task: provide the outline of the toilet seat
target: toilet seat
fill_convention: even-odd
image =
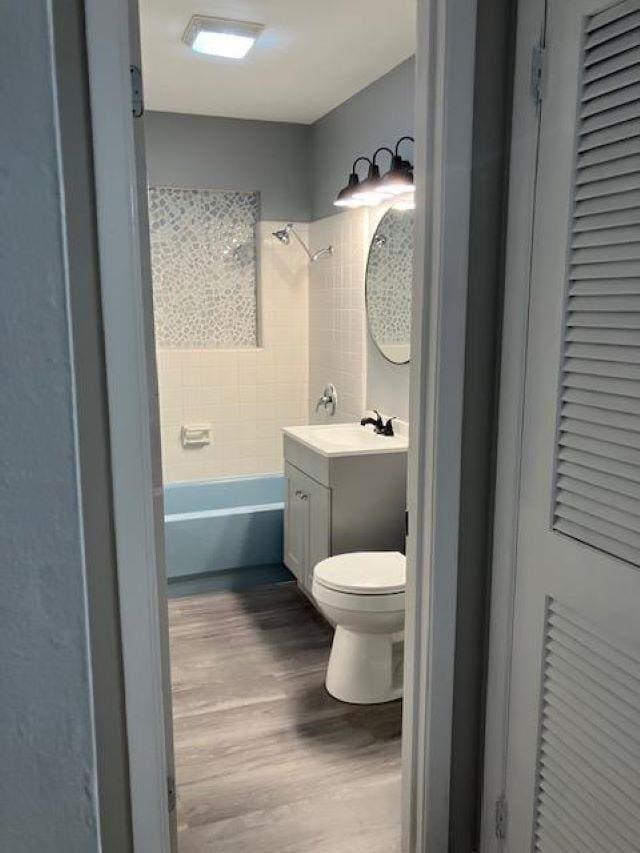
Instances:
[[[329,591],[356,596],[387,596],[397,594],[404,594],[406,577],[406,557],[398,552],[353,552],[330,557],[317,564],[314,571],[314,582]]]

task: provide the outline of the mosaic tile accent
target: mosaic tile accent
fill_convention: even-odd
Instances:
[[[156,342],[159,347],[255,347],[257,343],[257,318],[256,231],[259,208],[259,193],[161,187],[150,187],[148,193]]]
[[[408,344],[410,339],[414,241],[414,221],[413,212],[390,208],[381,219],[372,240],[367,266],[366,291],[368,323],[372,337],[381,348],[386,344]]]

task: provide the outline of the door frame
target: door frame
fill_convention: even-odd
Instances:
[[[458,542],[462,460],[463,404],[465,382],[466,322],[472,159],[476,26],[476,0],[418,0],[415,121],[416,133],[416,229],[414,267],[408,495],[409,521],[402,755],[402,832],[404,853],[448,850],[458,572]]]
[[[411,374],[411,435],[408,500],[410,529],[408,559],[403,750],[403,850],[407,853],[447,850],[449,831],[449,802],[458,572],[458,531],[465,367],[465,341],[472,153],[476,23],[476,0],[419,0],[415,127],[431,129],[428,134],[417,132],[416,175],[418,193]],[[134,845],[137,853],[170,853],[176,843],[167,806],[167,776],[171,774],[170,712],[165,704],[169,684],[162,657],[167,630],[163,624],[162,548],[156,537],[162,510],[157,451],[158,427],[155,416],[154,353],[149,351],[148,325],[152,312],[142,254],[136,179],[136,153],[131,125],[130,56],[130,18],[137,0],[85,0],[86,28],[94,150],[95,183],[110,428],[113,489]]]
[[[93,158],[104,337],[121,638],[123,663],[133,843],[136,853],[171,853],[176,850],[175,810],[170,810],[168,786],[174,775],[166,623],[166,596],[161,580],[165,575],[162,539],[163,520],[157,401],[148,261],[142,253],[149,250],[140,225],[146,221],[146,211],[140,211],[136,144],[131,117],[131,45],[136,43],[138,33],[129,25],[137,19],[137,0],[84,0],[86,37],[93,144]]]
[[[512,132],[510,156],[501,366],[500,379],[491,590],[481,834],[481,853],[495,853],[503,849],[504,843],[496,834],[496,807],[506,793],[506,765],[509,724],[508,714],[516,569],[518,514],[520,485],[531,264],[533,241],[536,181],[541,104],[536,104],[532,96],[531,60],[533,47],[543,42],[546,19],[546,0],[518,0],[513,99]]]

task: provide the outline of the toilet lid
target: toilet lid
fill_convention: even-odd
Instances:
[[[318,563],[313,571],[316,582],[329,589],[344,592],[366,594],[387,594],[404,592],[406,575],[406,557],[398,552],[355,552],[330,557]]]

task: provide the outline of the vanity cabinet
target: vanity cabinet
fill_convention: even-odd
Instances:
[[[305,592],[310,594],[314,567],[321,560],[336,554],[358,551],[391,550],[405,552],[406,471],[407,452],[336,456],[323,455],[284,434],[285,477],[284,546],[284,562]]]
[[[330,555],[331,499],[331,491],[289,463],[285,462],[286,489],[284,523],[284,562],[305,590],[310,590],[312,581],[312,571],[315,564]]]

